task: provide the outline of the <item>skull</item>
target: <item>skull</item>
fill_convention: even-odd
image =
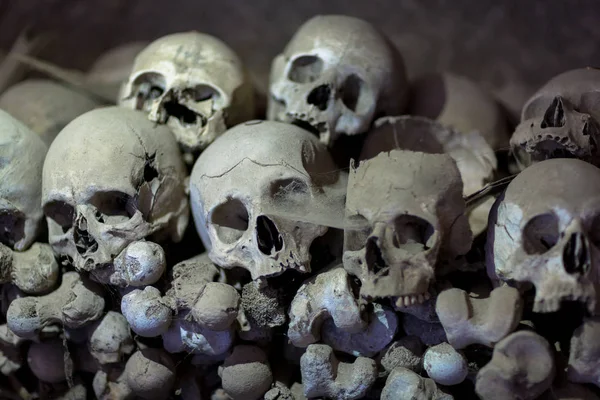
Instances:
[[[75,119],[60,132],[48,151],[43,170],[42,202],[49,229],[49,242],[56,253],[70,261],[78,270],[97,271],[112,264],[119,254],[134,242],[143,240],[150,235],[157,240],[180,240],[187,225],[189,215],[187,199],[184,192],[185,169],[175,140],[166,127],[154,125],[139,112],[116,107],[109,107],[91,111]]]
[[[19,251],[26,250],[34,241],[40,229],[43,215],[41,205],[41,191],[42,169],[47,148],[39,136],[7,113],[0,109],[0,242]]]
[[[250,271],[253,278],[278,275],[289,268],[304,272],[310,271],[310,257],[309,248],[314,239],[327,233],[326,219],[338,214],[342,220],[347,175],[337,170],[327,150],[314,135],[296,126],[270,121],[250,121],[230,129],[203,152],[195,164],[190,178],[192,210],[197,228],[212,261],[223,268],[242,267]]]
[[[427,298],[428,288],[434,277],[435,268],[439,262],[465,254],[470,248],[472,238],[465,212],[465,203],[462,196],[463,187],[458,169],[450,156],[445,154],[432,154],[400,150],[392,150],[360,163],[358,167],[352,166],[348,184],[346,215],[350,228],[345,231],[344,252],[343,260],[345,269],[361,281],[361,296],[367,298],[398,297],[398,305],[421,303]]]
[[[215,37],[197,32],[187,32],[168,35],[158,39],[149,45],[136,57],[132,72],[123,90],[124,96],[119,103],[129,108],[142,110],[148,114],[150,120],[160,124],[167,124],[174,134],[183,151],[193,153],[203,149],[230,126],[251,118],[253,113],[253,93],[249,78],[238,56],[224,43]]]
[[[382,115],[400,115],[405,107],[408,89],[403,60],[394,47],[369,23],[353,17],[333,15],[315,16],[300,27],[283,52],[273,60],[270,81],[270,96],[267,113],[269,119],[297,123],[319,134],[321,141],[329,145],[341,134],[353,135],[366,132],[374,118]]]
[[[500,280],[517,285],[529,282],[535,286],[534,312],[553,312],[558,310],[563,299],[584,302],[592,313],[595,307],[600,259],[600,169],[582,161],[571,159],[552,159],[535,164],[521,172],[508,186],[504,195],[499,198],[491,213],[488,234],[487,260],[488,274],[493,280]]]
[[[522,111],[521,122],[515,131],[510,141],[514,153],[522,168],[549,158],[578,158],[600,166],[600,150],[597,145],[600,140],[600,70],[588,68],[568,71],[553,78],[528,100]]]

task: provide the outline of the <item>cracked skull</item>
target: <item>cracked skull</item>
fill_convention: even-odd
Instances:
[[[196,225],[212,261],[223,268],[242,267],[250,271],[253,278],[277,275],[288,269],[294,269],[304,272],[310,271],[310,255],[309,248],[314,239],[326,233],[325,219],[335,214],[343,214],[347,175],[337,170],[325,146],[312,134],[296,126],[270,121],[250,121],[230,129],[201,154],[193,169],[191,177],[191,204]]]
[[[597,145],[600,140],[600,70],[592,68],[586,68],[569,71],[554,77],[532,96],[525,105],[522,111],[521,122],[515,131],[510,141],[512,150],[522,168],[526,167],[536,162],[551,158],[577,158],[600,166],[600,150]]]
[[[97,271],[111,264],[126,247],[151,235],[153,239],[178,241],[183,234],[189,217],[188,204],[184,191],[185,170],[176,142],[166,127],[156,126],[146,119],[142,113],[117,107],[109,107],[89,112],[75,119],[61,131],[49,149],[43,168],[42,202],[49,228],[49,242],[57,254],[74,265],[78,270]]]
[[[490,216],[490,226],[488,232],[487,267],[491,278],[526,288],[525,281],[535,285],[535,300],[533,310],[537,312],[553,312],[558,310],[563,300],[578,301],[586,305],[592,313],[595,306],[598,281],[598,270],[600,259],[600,169],[582,161],[571,159],[552,159],[535,164],[521,172],[509,185],[503,197],[499,198]]]
[[[253,110],[253,91],[247,73],[238,56],[222,41],[209,35],[197,32],[175,33],[160,38],[149,45],[136,57],[132,72],[124,88],[120,105],[146,112],[151,120],[160,124],[167,124],[174,134],[183,151],[194,153],[203,149],[230,126],[252,118]]]
[[[41,185],[43,161],[46,154],[47,148],[39,136],[7,113],[0,109],[0,242],[19,251],[27,250],[34,241],[40,229],[43,215],[41,207]]]
[[[341,134],[352,135],[366,132],[374,118],[383,115],[400,115],[405,107],[408,89],[403,60],[386,38],[367,22],[349,16],[327,15],[314,17],[301,26],[281,54],[276,57],[272,64],[270,80],[270,95],[267,113],[268,119],[300,124],[320,135],[321,141],[329,145]]]
[[[462,184],[458,170],[452,158],[445,154],[432,154],[399,150],[382,153],[353,167],[349,176],[346,209],[346,215],[350,228],[345,231],[343,266],[349,273],[358,277],[362,284],[361,295],[367,298],[397,297],[399,305],[408,305],[424,301],[428,296],[428,287],[434,279],[435,268],[440,261],[452,259],[466,253],[470,248],[472,238],[465,212],[465,203],[462,196]]]

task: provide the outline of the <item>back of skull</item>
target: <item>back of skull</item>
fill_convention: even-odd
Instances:
[[[225,43],[214,37],[197,32],[188,32],[169,35],[158,39],[149,45],[136,57],[133,69],[123,90],[124,98],[120,100],[120,105],[146,112],[152,121],[162,124],[167,124],[172,130],[183,150],[193,152],[203,149],[230,126],[251,118],[253,111],[253,93],[248,77],[240,59]]]
[[[166,127],[156,126],[146,119],[141,113],[116,107],[109,107],[89,112],[77,118],[63,129],[52,144],[45,161],[43,172],[42,201],[49,228],[49,241],[56,253],[72,263],[78,269],[93,270],[110,263],[128,244],[151,235],[164,239],[179,240],[187,223],[188,215],[187,200],[184,193],[185,170],[176,142]]]
[[[532,282],[536,289],[534,312],[552,312],[558,310],[563,300],[580,301],[593,311],[596,300],[594,285],[598,283],[598,270],[600,260],[600,169],[579,160],[567,159],[554,159],[541,162],[526,169],[513,180],[497,203],[497,210],[491,214],[488,235],[488,274],[493,278],[512,283]]]
[[[39,231],[42,219],[41,198],[41,188],[42,168],[47,148],[39,136],[17,120],[4,111],[0,110],[0,242],[17,250],[26,250],[34,241]]]
[[[345,233],[344,250],[344,268],[362,281],[361,294],[366,297],[417,296],[425,294],[434,278],[434,270],[440,259],[448,259],[467,253],[471,244],[471,235],[466,217],[460,175],[452,158],[445,154],[431,154],[394,149],[362,162],[352,170],[349,179],[346,207],[346,214],[349,226]]]
[[[194,167],[191,177],[191,197],[193,213],[197,228],[214,263],[225,268],[242,267],[250,271],[253,277],[278,275],[288,269],[295,269],[304,272],[310,271],[310,257],[309,248],[313,240],[327,231],[324,220],[319,218],[343,213],[346,175],[336,169],[325,147],[310,133],[296,126],[270,121],[250,121],[230,129],[201,154]]]
[[[398,53],[376,29],[365,21],[347,16],[328,15],[314,17],[300,27],[282,53],[273,60],[270,80],[270,95],[268,107],[268,119],[289,122],[300,122],[320,135],[321,141],[330,145],[339,134],[353,135],[365,132],[377,114],[399,115],[403,110],[407,94],[407,87],[403,61]]]
[[[523,107],[520,124],[516,129],[510,141],[512,149],[522,168],[526,167],[536,162],[551,158],[578,158],[600,166],[600,150],[597,145],[600,140],[600,70],[591,68],[568,71],[553,78],[534,94]]]

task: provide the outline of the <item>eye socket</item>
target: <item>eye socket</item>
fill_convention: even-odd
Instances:
[[[310,55],[308,56],[302,56],[295,59],[292,64],[288,74],[288,79],[294,82],[301,83],[310,83],[315,81],[320,75],[323,69],[324,64],[320,57]]]
[[[555,246],[559,239],[560,235],[558,218],[552,213],[537,215],[527,222],[523,230],[523,246],[526,253],[530,255],[541,254],[545,253]]]
[[[25,236],[24,227],[25,229],[26,215],[16,210],[0,210],[0,242],[11,247]]]
[[[51,201],[47,203],[43,206],[44,215],[62,227],[64,233],[72,227],[75,216],[75,208],[71,205],[65,202],[56,200],[57,201]]]
[[[193,88],[190,88],[183,90],[182,95],[190,98],[197,102],[205,101],[211,99],[217,99],[219,96],[219,92],[214,88],[208,85],[198,85]]]
[[[147,107],[147,102],[157,99],[164,94],[166,86],[166,80],[161,74],[155,73],[144,73],[136,78],[134,82],[133,81],[134,92],[137,98],[136,109],[141,110]]]
[[[344,105],[352,111],[358,114],[364,114],[368,112],[371,107],[371,102],[372,98],[365,82],[361,78],[354,74],[347,76],[339,91],[339,95]]]
[[[401,215],[394,220],[394,234],[393,243],[396,248],[400,248],[412,252],[421,252],[429,249],[433,247],[434,227],[427,221],[417,216],[405,215]]]
[[[218,238],[223,242],[228,244],[233,243],[240,239],[247,230],[249,226],[248,222],[249,218],[248,212],[244,204],[239,199],[230,198],[225,202],[216,207],[211,213],[210,220],[214,227]]]
[[[110,191],[108,192],[98,192],[90,199],[90,203],[96,208],[96,212],[95,217],[98,222],[110,224],[116,224],[130,219],[135,213],[137,209],[137,206],[134,199],[125,193],[114,191]]]

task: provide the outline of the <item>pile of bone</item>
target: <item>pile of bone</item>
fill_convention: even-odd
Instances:
[[[318,16],[303,24],[272,65],[265,117],[258,111],[260,98],[238,56],[219,39],[196,32],[172,34],[148,44],[130,44],[107,53],[89,72],[67,71],[22,53],[9,58],[56,78],[24,80],[3,91],[0,102],[0,184],[0,268],[3,324],[0,328],[1,399],[176,399],[195,400],[406,399],[600,399],[600,192],[600,75],[600,69],[577,69],[551,79],[524,105],[520,124],[513,128],[492,96],[465,78],[442,73],[408,82],[401,56],[379,32],[362,20],[341,16]]]

